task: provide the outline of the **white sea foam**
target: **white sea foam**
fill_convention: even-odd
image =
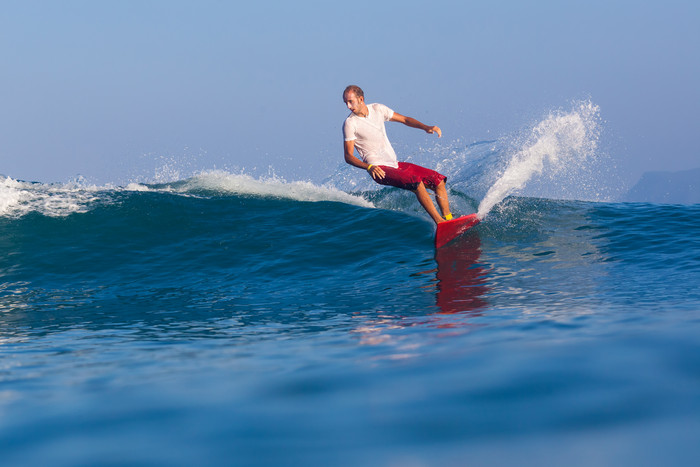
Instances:
[[[36,212],[53,217],[60,217],[89,210],[91,204],[98,199],[97,187],[84,186],[78,183],[58,184],[50,184],[32,183],[15,180],[9,177],[0,180],[0,217],[20,217],[30,212]]]
[[[289,182],[276,177],[257,179],[244,174],[233,174],[223,171],[208,171],[185,180],[156,185],[133,182],[124,187],[107,187],[88,186],[81,182],[62,184],[47,184],[18,181],[8,177],[0,177],[0,217],[21,217],[31,212],[35,212],[52,217],[61,217],[76,213],[87,212],[98,203],[110,202],[110,193],[121,192],[166,192],[181,195],[197,195],[213,193],[243,195],[280,198],[306,202],[333,201],[365,207],[375,207],[372,203],[359,196],[349,194],[329,186],[321,186],[308,182],[299,181]]]
[[[488,191],[478,208],[478,217],[483,219],[492,208],[509,195],[523,189],[530,180],[546,171],[550,176],[566,172],[575,173],[572,169],[584,167],[586,162],[595,152],[598,146],[599,132],[599,107],[590,102],[576,103],[572,111],[553,113],[539,123],[527,133],[522,143],[518,144],[505,170]]]
[[[181,183],[169,184],[171,190],[184,193],[196,192],[201,190],[222,193],[281,198],[307,202],[332,201],[366,207],[373,207],[372,203],[359,196],[349,194],[329,186],[321,186],[305,181],[297,181],[289,182],[276,177],[257,179],[244,174],[233,174],[223,171],[208,171],[195,176]]]
[[[146,192],[151,190],[149,187],[143,184],[134,182],[130,182],[124,189],[126,191]]]
[[[0,216],[3,216],[15,209],[21,202],[23,195],[22,191],[18,187],[18,182],[8,177],[0,180]]]

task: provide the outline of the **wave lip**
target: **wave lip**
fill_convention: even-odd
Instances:
[[[249,196],[307,202],[315,202],[330,201],[374,209],[374,204],[360,195],[350,194],[329,186],[321,186],[305,181],[288,182],[279,178],[257,179],[244,174],[233,174],[223,171],[208,171],[184,180],[161,184],[130,183],[125,187],[106,187],[89,186],[79,182],[46,184],[35,182],[27,182],[15,180],[9,177],[0,178],[0,217],[15,218],[34,212],[50,217],[63,217],[76,213],[89,212],[96,203],[110,203],[114,194],[140,192],[157,192],[188,196]]]
[[[242,174],[232,174],[225,171],[215,170],[201,173],[188,179],[166,184],[150,186],[154,189],[186,194],[197,194],[236,195],[278,198],[306,202],[332,201],[364,207],[375,207],[372,203],[360,196],[351,194],[329,186],[321,186],[305,181],[297,181],[289,182],[276,177],[256,179],[248,175]]]
[[[100,188],[93,186],[84,186],[78,183],[56,184],[46,184],[20,181],[7,177],[0,180],[0,217],[8,217],[12,218],[21,217],[31,212],[36,212],[51,217],[64,217],[71,214],[86,212],[90,209],[92,204],[100,199],[99,192]]]

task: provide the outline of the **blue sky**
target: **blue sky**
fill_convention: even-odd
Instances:
[[[153,176],[153,169],[165,160],[188,169],[273,170],[291,179],[313,179],[328,175],[342,160],[341,124],[347,113],[341,99],[342,88],[351,83],[362,85],[369,101],[380,101],[402,113],[442,127],[445,140],[476,141],[496,138],[528,126],[553,109],[569,107],[573,100],[589,98],[602,109],[604,146],[626,177],[638,178],[643,171],[700,168],[697,137],[700,132],[700,3],[693,1],[433,1],[362,1],[347,3],[320,1],[255,1],[244,5],[231,1],[24,1],[3,1],[0,19],[1,98],[0,115],[0,173],[23,180],[66,181],[80,174],[97,183],[120,183]],[[395,130],[391,139],[425,145],[435,142],[419,132]]]

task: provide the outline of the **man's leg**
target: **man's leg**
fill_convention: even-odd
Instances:
[[[417,197],[419,202],[431,217],[432,217],[436,224],[445,221],[440,215],[434,205],[431,198],[426,190],[425,185],[421,182],[418,186],[414,192]],[[443,185],[443,190],[444,188],[444,182]]]
[[[444,179],[435,189],[435,198],[438,205],[442,213],[443,217],[448,217],[451,213],[446,187]]]

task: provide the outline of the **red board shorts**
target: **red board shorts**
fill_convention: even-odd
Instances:
[[[435,190],[438,185],[446,179],[445,176],[433,170],[407,162],[398,162],[399,167],[395,168],[384,166],[380,166],[384,171],[386,175],[384,179],[374,179],[379,184],[415,191],[421,181],[428,189]]]

